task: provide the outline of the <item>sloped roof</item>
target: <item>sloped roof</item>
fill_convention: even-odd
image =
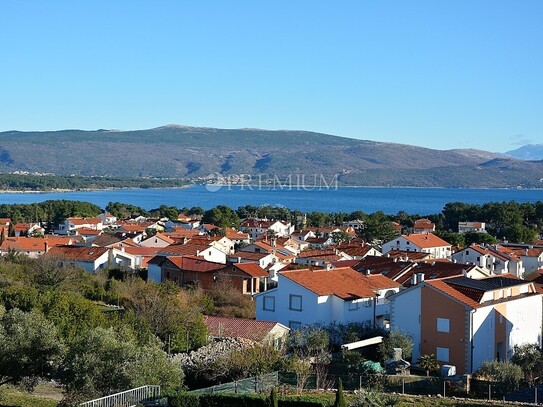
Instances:
[[[408,261],[401,261],[397,259],[379,256],[367,256],[363,259],[358,261],[358,263],[352,267],[356,270],[365,274],[369,271],[370,274],[382,274],[391,279],[395,280],[409,269],[414,266],[415,263]]]
[[[270,253],[257,253],[240,251],[236,251],[235,253],[229,256],[229,258],[238,258],[238,257],[245,260],[250,260],[257,261],[265,257],[270,255]]]
[[[459,263],[443,262],[438,262],[434,261],[427,263],[418,263],[399,278],[395,280],[407,287],[411,285],[411,280],[412,275],[420,273],[424,275],[424,280],[430,280],[458,276],[462,276],[477,266],[473,265],[468,265]]]
[[[7,237],[0,246],[3,251],[11,250],[24,251],[41,251],[45,250],[45,244],[49,248],[60,245],[67,245],[71,244],[81,239],[74,239],[74,237],[62,237],[58,236],[52,237],[47,236],[45,237]]]
[[[92,224],[101,224],[102,220],[98,218],[87,218],[75,217],[71,217],[66,219],[68,220],[68,221],[77,226],[79,225]]]
[[[451,244],[431,233],[421,233],[419,234],[402,235],[402,237],[421,248],[429,248],[436,247],[451,246]]]
[[[463,276],[424,281],[424,283],[441,291],[453,298],[473,308],[476,308],[485,305],[480,303],[485,292],[530,283],[509,274],[504,274],[499,276],[494,276],[482,279],[473,279]],[[504,298],[501,300],[506,300],[509,298]],[[513,299],[518,297],[512,297]]]
[[[421,261],[430,258],[430,254],[422,252],[418,252],[410,251],[410,252],[399,250],[392,250],[388,252],[387,252],[385,256],[389,258],[405,259],[407,261]]]
[[[454,299],[472,308],[478,308],[481,304],[468,296],[457,290],[453,287],[447,284],[446,281],[447,280],[439,279],[437,280],[425,281],[425,284],[430,286],[436,289]]]
[[[204,321],[207,327],[208,335],[215,336],[237,337],[244,338],[258,342],[262,342],[274,327],[281,324],[276,322],[262,321],[258,321],[250,319],[221,317],[217,316],[204,316]],[[284,328],[288,330],[285,326]]]
[[[69,245],[65,246],[55,246],[50,249],[49,250],[46,255],[50,257],[56,257],[69,260],[78,261],[95,261],[103,255],[108,252],[109,248],[97,247],[88,247],[74,246]]]
[[[301,258],[310,258],[317,257],[321,258],[324,256],[334,256],[336,255],[336,251],[332,249],[326,250],[322,250],[316,249],[314,250],[305,250],[299,253],[298,257]]]
[[[307,269],[288,271],[283,271],[279,272],[280,275],[302,286],[320,296],[329,295],[333,295],[345,300],[374,297],[375,293],[367,277],[348,267],[334,268],[328,270],[324,269],[314,270]]]
[[[210,262],[205,260],[200,257],[192,256],[166,256],[167,260],[169,261],[181,270],[199,272],[205,273],[222,269],[225,267],[225,264],[219,263]]]
[[[269,274],[256,263],[235,263],[234,266],[250,276],[255,278],[262,277],[269,277]]]
[[[196,256],[200,252],[211,249],[211,247],[207,245],[195,244],[187,243],[189,244],[173,244],[169,246],[165,247],[160,250],[161,253],[165,253],[175,255],[192,255]]]

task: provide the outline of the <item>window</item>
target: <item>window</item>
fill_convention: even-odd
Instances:
[[[359,310],[359,303],[355,301],[357,300],[351,300],[353,301],[349,301],[349,311]]]
[[[441,318],[437,318],[437,330],[438,332],[442,332],[449,333],[450,331],[450,323],[449,319]]]
[[[436,350],[436,359],[441,362],[449,362],[449,348],[445,348],[437,347]]]
[[[298,311],[302,311],[302,296],[298,295],[292,295],[292,293],[289,297],[289,309],[292,310]]]
[[[297,321],[289,321],[289,328],[292,330],[299,329],[301,326],[302,325],[301,322]]]
[[[273,296],[264,296],[263,301],[263,310],[268,311],[275,311],[275,297]]]

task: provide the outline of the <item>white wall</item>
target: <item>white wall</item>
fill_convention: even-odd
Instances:
[[[404,290],[401,294],[390,297],[390,313],[391,317],[390,324],[391,331],[395,329],[410,334],[413,339],[413,349],[412,360],[418,360],[420,357],[421,335],[421,326],[420,322],[421,308],[421,288],[418,286],[412,289]]]
[[[476,371],[484,361],[495,359],[496,353],[494,344],[495,340],[495,330],[494,309],[491,305],[486,307],[478,308],[473,314],[473,341],[473,371]],[[469,370],[469,363],[466,369]]]
[[[508,359],[512,355],[513,347],[517,345],[536,343],[541,347],[542,341],[542,296],[536,295],[508,302],[506,310],[507,315],[507,319],[510,323],[507,328],[510,329],[510,335],[506,350]]]

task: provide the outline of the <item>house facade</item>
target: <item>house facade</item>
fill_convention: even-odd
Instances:
[[[371,277],[363,275],[347,267],[314,270],[304,269],[279,272],[278,287],[255,296],[257,320],[277,321],[294,330],[305,324],[320,323],[324,324],[357,322],[371,324],[377,324],[379,318],[384,319],[388,312],[388,291],[398,292],[399,284],[395,283],[383,276],[379,276],[379,281],[372,282]]]
[[[392,250],[396,250],[408,252],[420,252],[429,254],[433,259],[448,259],[451,257],[452,245],[432,233],[419,233],[421,234],[402,235],[382,245],[382,249],[383,255]]]
[[[391,329],[397,329],[411,335],[414,341],[413,352],[413,362],[425,354],[435,354],[439,363],[454,365],[458,374],[469,374],[477,370],[485,360],[510,360],[515,345],[535,343],[541,346],[542,324],[542,296],[536,290],[533,284],[509,275],[503,275],[477,280],[466,277],[455,277],[421,282],[390,297],[391,307]]]

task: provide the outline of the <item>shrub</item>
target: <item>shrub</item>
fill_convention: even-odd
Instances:
[[[510,362],[505,362],[493,360],[494,361],[485,361],[475,373],[475,376],[480,379],[498,382],[504,386],[506,391],[517,389],[523,377],[522,369],[518,366]]]

